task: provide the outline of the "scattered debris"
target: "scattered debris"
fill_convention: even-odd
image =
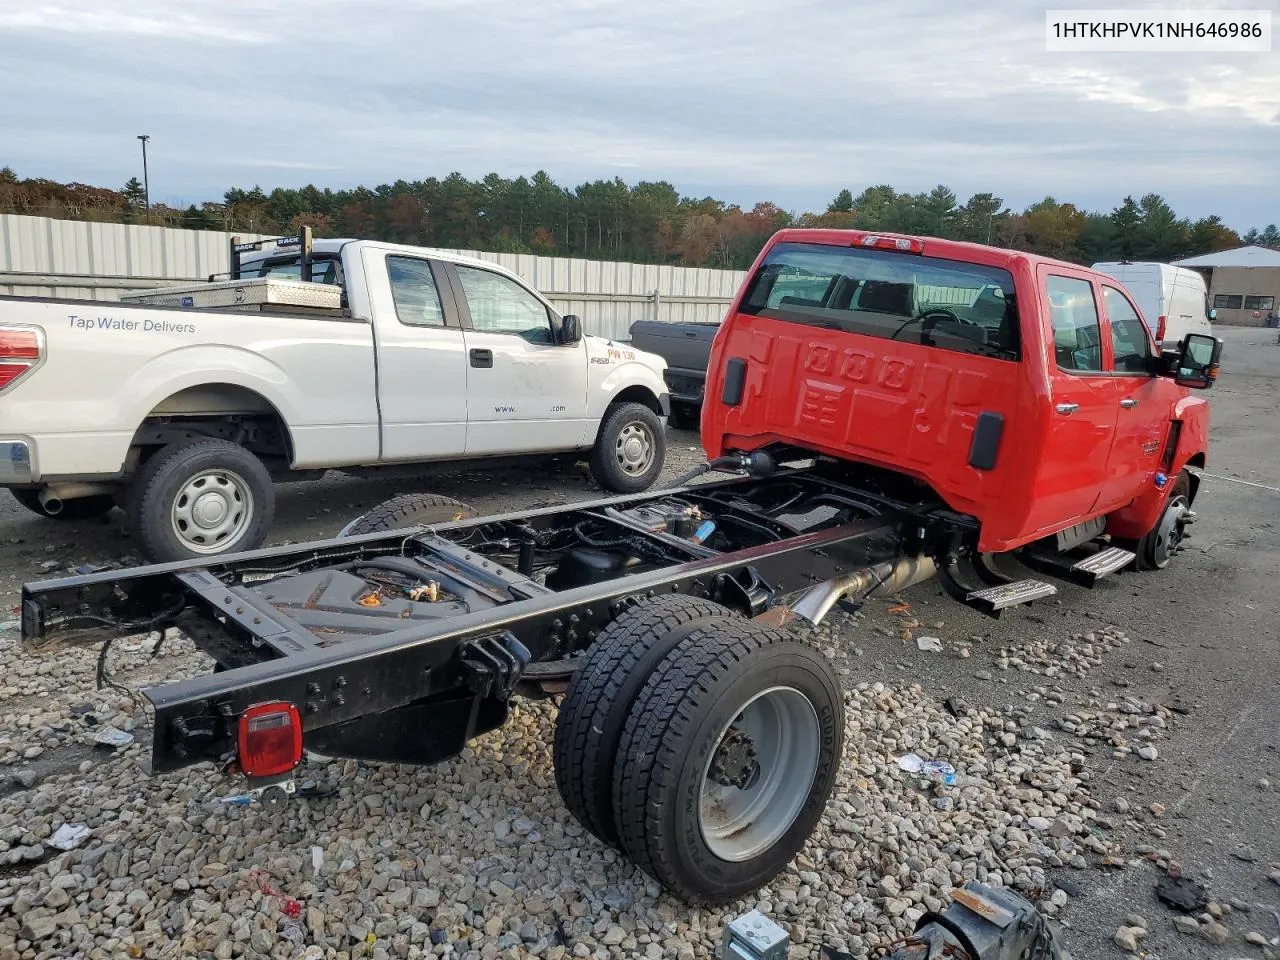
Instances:
[[[1208,905],[1209,899],[1207,890],[1201,883],[1185,876],[1179,877],[1162,877],[1156,886],[1156,895],[1161,902],[1189,913],[1203,909]]]
[[[1225,944],[1230,937],[1230,932],[1228,928],[1216,921],[1212,921],[1201,925],[1199,932],[1203,938],[1217,945]]]
[[[90,835],[90,828],[82,824],[69,824],[65,823],[48,838],[44,841],[46,846],[66,852],[74,849]]]
[[[912,752],[897,758],[896,762],[899,768],[910,773],[918,773],[930,778],[938,780],[947,785],[952,785],[956,783],[956,772],[953,766],[945,761],[937,760],[925,760]]]
[[[1173,922],[1174,926],[1180,933],[1188,935],[1194,935],[1198,934],[1200,925],[1199,921],[1192,916],[1182,915],[1174,917]]]
[[[1139,948],[1138,942],[1146,936],[1147,932],[1143,927],[1120,926],[1113,936],[1114,943],[1121,948],[1131,953],[1137,953]]]
[[[116,749],[131,745],[135,739],[132,734],[112,726],[105,726],[98,730],[94,737],[95,745]]]
[[[941,639],[933,636],[921,636],[916,639],[917,648],[922,651],[931,652],[942,652],[943,646]]]

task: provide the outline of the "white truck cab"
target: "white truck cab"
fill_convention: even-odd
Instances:
[[[230,281],[146,292],[119,304],[42,298],[0,298],[0,370],[22,369],[0,385],[0,481],[27,507],[46,516],[73,520],[125,506],[146,553],[154,560],[176,560],[254,548],[266,538],[274,505],[271,480],[318,476],[329,467],[357,474],[403,464],[479,464],[519,457],[590,451],[591,473],[609,491],[636,492],[652,486],[662,468],[669,403],[661,358],[609,340],[583,335],[577,317],[563,316],[516,274],[495,264],[429,249],[361,240],[312,240],[304,237],[239,245]]]

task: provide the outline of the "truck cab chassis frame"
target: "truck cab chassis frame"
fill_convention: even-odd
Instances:
[[[926,539],[943,546],[969,526],[914,485],[904,490],[898,477],[864,472],[855,482],[847,467],[818,466],[640,495],[247,552],[200,567],[173,563],[29,584],[23,590],[22,629],[28,651],[103,641],[133,632],[180,628],[216,663],[213,673],[143,690],[156,712],[151,769],[157,772],[234,755],[237,718],[252,704],[281,700],[299,707],[308,746],[323,754],[391,762],[432,763],[456,755],[470,738],[502,724],[511,694],[544,695],[562,686],[600,630],[636,601],[668,592],[710,598],[750,618],[762,615],[783,597],[875,565],[926,552]],[[698,542],[694,535],[706,524],[715,527]]]

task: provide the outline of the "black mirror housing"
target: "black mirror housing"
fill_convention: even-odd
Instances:
[[[1174,380],[1179,385],[1195,389],[1209,389],[1217,379],[1223,346],[1221,339],[1205,334],[1190,333],[1184,337],[1173,369]]]
[[[564,345],[571,345],[580,342],[582,338],[581,324],[577,315],[565,315],[561,320],[559,342]]]

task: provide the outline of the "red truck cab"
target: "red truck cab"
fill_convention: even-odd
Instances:
[[[715,339],[709,362],[701,435],[709,457],[777,446],[890,469],[927,484],[950,509],[979,521],[978,551],[1005,552],[1076,527],[1135,542],[1155,530],[1175,489],[1189,508],[1198,480],[1183,468],[1206,465],[1209,405],[1188,388],[1209,386],[1216,375],[1220,341],[1184,345],[1186,353],[1160,355],[1133,299],[1116,280],[1077,265],[1016,251],[940,239],[838,230],[791,229],[775,234],[760,253]]]

